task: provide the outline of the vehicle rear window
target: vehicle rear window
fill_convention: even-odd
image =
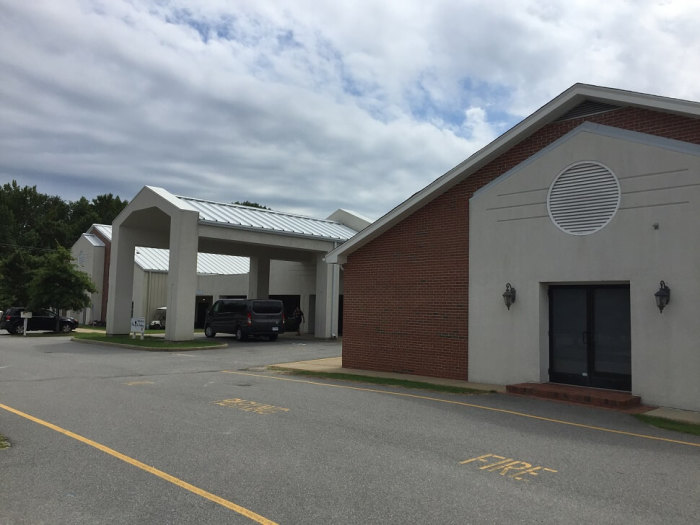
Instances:
[[[224,302],[220,311],[229,313],[233,313],[240,312],[245,310],[245,303],[241,301],[237,301],[235,302]]]
[[[252,305],[252,309],[255,313],[272,314],[282,313],[283,306],[281,301],[254,301]]]

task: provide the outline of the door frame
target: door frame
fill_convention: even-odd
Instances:
[[[570,284],[552,285],[548,286],[549,311],[549,323],[548,327],[549,341],[549,361],[548,374],[550,382],[616,390],[631,391],[631,368],[629,374],[622,374],[598,371],[595,368],[596,355],[594,310],[595,306],[594,291],[598,289],[625,289],[629,292],[627,304],[631,315],[631,306],[629,298],[630,284],[596,284]],[[586,347],[586,375],[563,372],[553,370],[555,348],[553,327],[555,302],[552,296],[556,289],[578,289],[586,292],[586,317],[585,322],[586,326],[584,343]],[[630,341],[629,357],[631,366],[631,332]]]

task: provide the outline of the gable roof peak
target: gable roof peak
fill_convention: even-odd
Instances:
[[[326,256],[326,261],[330,263],[345,263],[348,255],[374,239],[499,156],[546,125],[563,117],[585,103],[597,105],[600,110],[608,106],[627,107],[637,107],[696,118],[700,118],[700,103],[684,100],[582,83],[576,83],[537,110],[487,145],[410,197]]]

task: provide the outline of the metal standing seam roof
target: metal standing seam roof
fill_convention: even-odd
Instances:
[[[197,274],[228,275],[244,274],[249,272],[249,258],[245,257],[217,254],[198,253],[197,264]],[[164,272],[169,272],[169,250],[149,247],[143,247],[137,246],[135,252],[135,263],[145,271]],[[93,224],[93,229],[99,231],[103,236],[111,241],[112,237],[112,225]],[[91,234],[83,234],[87,237]]]
[[[198,253],[197,260],[197,274],[216,275],[230,275],[245,274],[249,272],[249,259],[244,257],[204,253]],[[135,263],[145,271],[162,272],[169,272],[169,250],[149,247],[136,247],[135,254]]]
[[[112,237],[112,229],[111,225],[98,224],[94,224],[93,223],[92,228],[100,233],[106,238],[110,241],[111,241]]]
[[[99,247],[104,247],[105,245],[104,243],[100,238],[93,234],[84,233],[83,236],[88,242],[94,246]]]
[[[177,198],[187,203],[199,212],[199,221],[208,223],[233,226],[245,229],[267,231],[267,232],[305,237],[319,238],[331,241],[339,241],[344,242],[358,232],[341,223],[327,219],[319,219],[276,211],[256,208],[226,203],[221,203],[186,197],[178,196]]]

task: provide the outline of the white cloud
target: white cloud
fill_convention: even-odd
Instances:
[[[255,200],[277,209],[323,216],[342,206],[372,217],[383,214],[577,81],[696,100],[700,99],[700,71],[693,65],[700,53],[700,8],[693,2],[514,1],[350,2],[166,1],[162,2],[70,1],[0,2],[0,146],[0,176],[70,200],[111,192],[130,200],[144,184],[160,185],[175,193],[224,201]]]

